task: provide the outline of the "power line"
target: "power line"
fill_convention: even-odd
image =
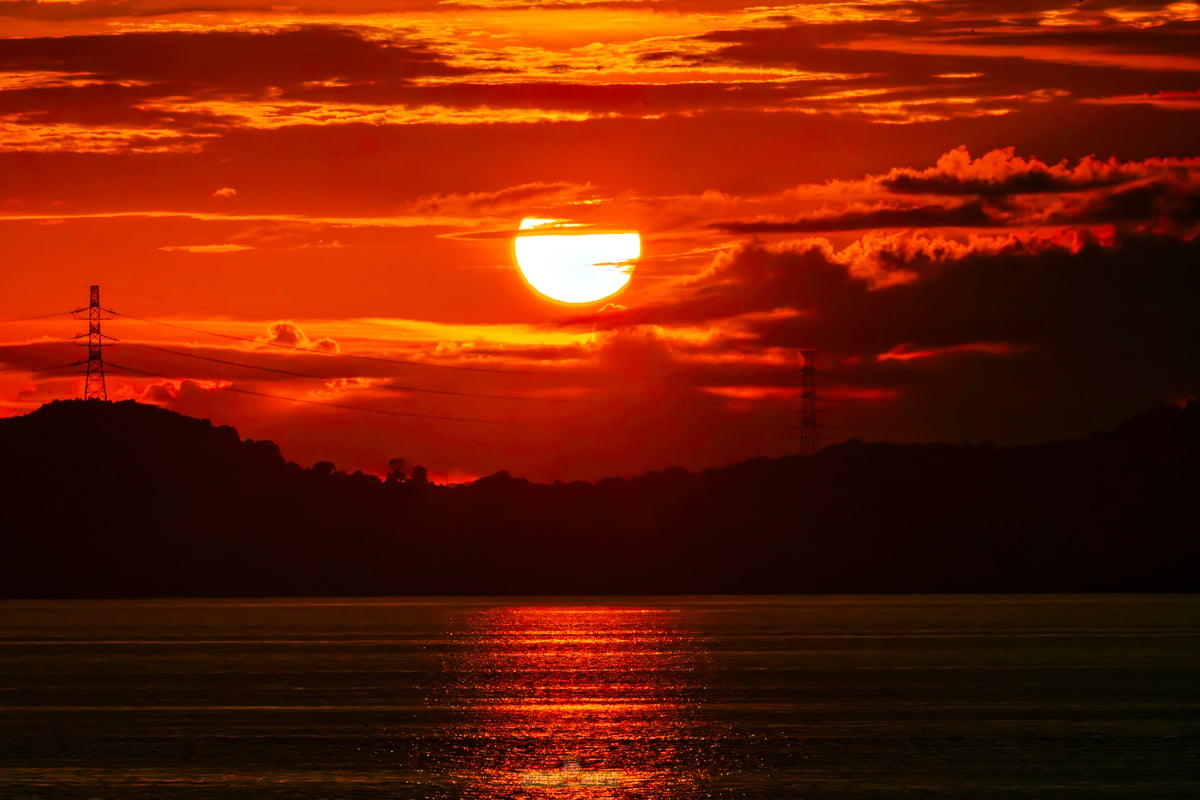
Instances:
[[[45,372],[78,367],[84,365],[86,361],[78,361],[70,364],[49,367],[45,367],[25,370],[22,371],[33,372]]]
[[[230,334],[119,312],[99,306],[98,287],[91,286],[92,296],[88,308],[2,320],[0,323],[29,321],[58,317],[68,317],[87,311],[98,338],[100,313],[145,323],[238,342],[272,346],[313,355],[406,366],[491,374],[552,377],[554,373],[434,363],[412,360],[310,349],[301,345]],[[801,450],[815,451],[818,428],[825,429],[830,426],[816,424],[817,407],[830,405],[831,399],[817,396],[817,389],[839,387],[836,383],[817,383],[816,377],[837,378],[836,374],[816,370],[812,350],[802,350],[802,361],[798,369],[783,370],[784,377],[800,378]],[[503,424],[497,420],[448,415],[398,411],[314,400],[306,400],[231,386],[217,386],[222,390],[293,403],[409,418]],[[195,359],[225,366],[253,370],[309,380],[330,381],[338,378],[225,359],[137,342],[123,342],[128,345],[170,355]],[[588,402],[571,398],[547,397],[435,389],[384,382],[371,387],[393,391],[492,400],[514,400],[565,403]],[[178,380],[178,377],[112,363],[101,358],[97,342],[89,342],[88,396],[103,396],[103,367],[107,365],[130,372],[168,380]],[[755,375],[731,371],[709,377],[719,383],[695,388],[716,390],[739,386]],[[77,367],[86,362],[76,362],[71,364],[18,370],[29,373],[50,372]],[[98,394],[91,394],[93,364],[97,366]],[[836,407],[846,400],[831,400]]]
[[[47,372],[64,369],[79,367],[87,362],[82,361],[78,361],[73,363],[48,367],[28,368],[15,365],[9,365],[0,370],[6,372],[17,372],[30,373]]]
[[[502,424],[499,420],[494,420],[446,415],[438,415],[380,409],[317,401],[304,400],[234,387],[220,387],[226,390],[260,397],[278,399],[299,404],[322,406],[340,409],[381,414],[392,416],[447,421],[470,422],[484,424]]]
[[[398,364],[408,366],[480,373],[547,377],[546,373],[524,370],[516,370],[431,363],[405,359],[401,359],[308,349],[297,345],[274,341],[263,341],[254,337],[239,336],[141,317],[114,311],[114,315],[142,322],[231,340],[272,346],[330,357]]]
[[[274,373],[299,378],[325,381],[336,379],[330,376],[324,376],[277,368],[234,361],[175,350],[137,342],[122,342],[130,345],[144,348],[150,350],[225,365]],[[542,402],[576,402],[565,398],[547,398],[488,393],[432,389],[406,385],[386,384],[377,384],[378,388],[396,391],[499,400],[535,401]]]
[[[99,333],[101,312],[146,322],[247,342],[244,338],[126,315],[100,306],[98,285],[91,285],[89,306],[71,311],[28,317],[33,320],[55,316],[73,316],[87,310],[89,317],[89,349],[86,398],[107,399],[104,389],[104,369],[106,365],[130,372],[168,380],[176,380],[172,376],[106,361],[100,353],[101,338],[119,341]],[[231,386],[217,386],[222,390],[294,403],[408,418],[500,424],[500,421],[453,415],[398,411],[322,401],[306,400]],[[175,356],[192,358],[228,366],[262,371],[306,379],[328,381],[329,377],[206,356],[129,341],[127,344]],[[562,398],[541,398],[510,395],[441,390],[381,383],[382,388],[397,391],[492,399],[533,400],[572,402]],[[78,367],[85,362],[75,362],[71,364],[22,370],[26,372],[39,372]],[[363,359],[456,369],[452,366],[424,364],[383,358],[359,357]],[[471,371],[504,372],[500,370],[463,367],[458,369]],[[277,345],[286,346],[282,343],[270,342]]]
[[[68,318],[75,312],[68,310],[54,313],[42,314],[19,318],[12,318],[0,320],[0,323],[11,323],[29,321],[33,321],[57,317],[63,317]]]
[[[305,400],[230,386],[217,386],[220,390],[266,398],[275,399],[298,404],[319,406],[391,416],[402,417],[487,424],[503,424],[496,420],[446,415],[425,414],[416,412],[405,412],[321,401]],[[177,380],[179,379],[159,373],[118,364],[110,360],[105,363],[112,368],[168,380]]]

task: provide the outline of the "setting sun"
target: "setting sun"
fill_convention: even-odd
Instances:
[[[639,234],[635,232],[617,233],[542,233],[547,230],[570,230],[573,225],[557,220],[526,218],[521,222],[520,233],[515,239],[515,254],[521,273],[530,286],[543,295],[557,301],[578,304],[598,301],[614,295],[628,284],[641,249]]]

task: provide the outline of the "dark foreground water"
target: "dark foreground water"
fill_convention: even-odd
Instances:
[[[0,603],[0,798],[639,798],[669,800],[712,798],[1200,798],[1200,596],[939,596],[802,598],[658,598],[454,600],[110,601]]]

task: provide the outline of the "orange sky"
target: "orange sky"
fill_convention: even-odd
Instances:
[[[1150,405],[1196,396],[1200,367],[1195,304],[1200,260],[1200,3],[1044,3],[1029,0],[756,4],[711,0],[506,1],[385,3],[323,0],[276,7],[224,0],[84,1],[0,4],[0,413],[19,414],[82,390],[78,373],[31,371],[79,360],[70,317],[12,321],[86,305],[88,284],[102,285],[104,305],[131,317],[110,320],[110,397],[140,399],[238,427],[244,436],[275,439],[289,458],[381,473],[395,455],[427,466],[435,478],[480,476],[502,469],[539,480],[592,479],[678,465],[694,469],[797,450],[799,350],[818,348],[825,439],[1036,441],[1110,426]],[[512,234],[528,216],[641,232],[643,254],[627,289],[611,301],[572,308],[531,292],[513,263]]]

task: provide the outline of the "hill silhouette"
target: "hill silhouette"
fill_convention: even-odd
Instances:
[[[0,420],[0,593],[7,597],[352,595],[1057,591],[1194,591],[1200,588],[1200,552],[1193,504],[1200,478],[1200,404],[1159,408],[1087,439],[1032,446],[870,444],[852,440],[808,457],[761,458],[694,474],[679,468],[593,483],[537,484],[501,472],[464,486],[435,486],[413,469],[406,481],[340,473],[326,462],[307,469],[286,461],[272,442],[239,439],[236,430],[135,402],[60,401],[22,417]]]

